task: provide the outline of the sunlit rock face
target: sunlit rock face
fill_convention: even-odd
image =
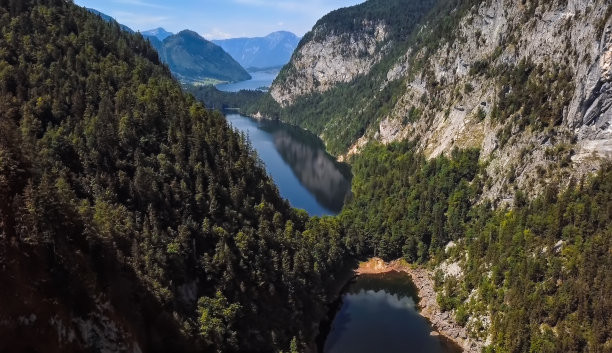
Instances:
[[[370,70],[382,57],[382,52],[378,49],[387,37],[387,31],[383,22],[376,23],[369,21],[363,21],[362,30],[358,32],[335,34],[326,37],[321,41],[313,40],[306,43],[298,49],[288,69],[286,79],[271,86],[270,93],[275,100],[283,106],[290,105],[300,96],[315,92],[325,92],[339,82],[349,82],[357,76],[367,74]],[[315,28],[315,37],[317,36]]]

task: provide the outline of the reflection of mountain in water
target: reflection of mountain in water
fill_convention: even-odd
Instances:
[[[327,154],[320,143],[313,138],[311,142],[303,131],[294,131],[289,127],[273,123],[267,123],[263,128],[271,133],[276,147],[284,161],[288,163],[299,180],[316,198],[319,203],[334,212],[339,212],[342,208],[345,198],[350,191],[351,181],[347,166],[339,164]],[[344,166],[345,171],[341,171]]]

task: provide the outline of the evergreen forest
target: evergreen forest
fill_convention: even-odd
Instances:
[[[565,189],[550,184],[541,195],[531,200],[517,189],[513,205],[494,205],[479,198],[488,179],[478,149],[457,150],[430,160],[417,150],[414,142],[372,143],[350,161],[354,176],[351,196],[339,216],[318,218],[293,208],[281,196],[246,137],[231,129],[219,110],[233,104],[267,104],[258,93],[227,97],[203,88],[185,88],[174,79],[147,40],[138,33],[129,33],[66,0],[0,0],[0,287],[0,352],[70,352],[103,350],[109,340],[99,328],[113,326],[114,342],[137,342],[142,352],[302,352],[312,349],[321,322],[355,262],[374,256],[431,268],[444,262],[465,260],[463,280],[435,273],[439,304],[480,339],[492,338],[486,352],[612,352],[612,166],[606,165],[595,175],[571,181]],[[16,329],[6,323],[35,311],[30,329]],[[375,110],[382,110],[400,88],[390,85],[379,94],[389,96]],[[340,135],[330,148],[340,151],[349,140]],[[308,97],[302,106],[312,108],[319,97]],[[204,100],[219,102],[205,106],[187,90]],[[342,85],[330,97],[340,100]],[[347,133],[352,134],[363,125],[356,123]],[[535,68],[532,80],[543,74]],[[78,338],[69,339],[71,329]],[[481,319],[490,314],[490,323]]]

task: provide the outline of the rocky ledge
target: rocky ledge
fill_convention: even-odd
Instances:
[[[434,330],[431,334],[436,335],[440,334],[447,337],[456,343],[467,353],[478,353],[482,351],[484,343],[469,337],[466,329],[455,322],[452,312],[442,312],[437,302],[437,295],[434,289],[434,282],[430,271],[423,268],[414,268],[403,261],[399,260],[392,261],[388,263],[379,258],[373,258],[368,261],[360,264],[359,268],[355,271],[357,275],[382,273],[394,271],[400,271],[408,273],[411,277],[418,290],[420,300],[419,302],[420,314],[429,320]]]

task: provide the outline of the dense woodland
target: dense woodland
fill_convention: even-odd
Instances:
[[[226,92],[218,90],[215,86],[209,85],[201,85],[197,86],[193,85],[186,85],[185,89],[197,99],[205,104],[207,109],[216,110],[223,112],[227,109],[231,109],[236,108],[242,110],[251,111],[256,109],[256,105],[261,101],[265,94],[264,92],[256,90],[242,90],[238,92]]]
[[[483,336],[483,318],[488,310],[491,314],[492,344],[486,352],[608,352],[612,350],[612,227],[612,166],[607,166],[593,178],[572,181],[568,189],[560,193],[556,186],[550,186],[543,195],[528,203],[523,196],[517,194],[515,207],[493,211],[486,205],[473,207],[469,212],[463,238],[457,247],[442,255],[452,261],[464,257],[464,277],[459,281],[451,277],[439,282],[443,291],[438,301],[447,309],[454,309],[459,322],[469,323],[474,334]]]
[[[362,32],[369,30],[362,21],[384,21],[389,31],[387,39],[380,48],[384,53],[381,60],[373,66],[367,74],[358,76],[348,83],[339,83],[323,93],[316,92],[298,97],[293,104],[282,108],[270,95],[266,95],[255,105],[243,105],[243,110],[250,114],[260,112],[264,115],[304,127],[323,138],[330,153],[337,155],[342,154],[374,124],[387,115],[405,91],[406,87],[404,79],[387,82],[387,74],[393,65],[412,47],[409,60],[410,76],[428,70],[429,58],[440,45],[456,39],[457,32],[455,28],[464,14],[474,5],[483,0],[471,0],[467,1],[449,0],[419,1],[411,0],[370,0],[362,4],[332,12],[318,21],[313,30],[304,36],[297,50],[309,40],[316,40],[332,32],[339,34],[349,31]],[[296,74],[291,62],[281,70],[274,84],[293,84],[286,78]],[[431,101],[442,111],[446,107],[437,95],[433,94],[422,98]],[[425,75],[428,89],[439,85],[431,75]]]
[[[292,210],[280,196],[247,141],[229,128],[221,114],[211,113],[182,90],[145,39],[122,31],[116,23],[107,23],[83,9],[60,0],[0,1],[0,202],[0,257],[3,286],[14,290],[2,292],[2,316],[16,321],[17,315],[34,310],[42,323],[49,319],[33,307],[38,293],[57,298],[53,312],[85,319],[95,303],[89,302],[102,293],[122,314],[121,321],[140,337],[143,350],[266,351],[289,350],[292,339],[296,349],[314,337],[313,324],[322,314],[327,297],[326,290],[344,259],[338,220],[309,220],[305,213]],[[26,331],[12,337],[3,328],[0,349],[46,351],[44,335]],[[41,268],[31,274],[32,287],[22,284],[18,275],[27,268]],[[32,298],[29,305],[21,297]]]
[[[423,155],[415,151],[414,143],[404,142],[387,146],[372,144],[367,146],[352,163],[354,172],[353,187],[353,197],[344,208],[341,218],[357,254],[371,254],[388,259],[403,257],[411,263],[424,262],[450,241],[459,239],[464,233],[464,223],[471,204],[478,192],[479,182],[476,177],[479,170],[478,160],[479,154],[477,150],[454,151],[450,159],[443,156],[427,161]]]
[[[311,218],[282,200],[247,140],[230,129],[221,114],[211,112],[183,90],[140,34],[131,34],[64,0],[0,0],[0,281],[7,290],[0,292],[0,351],[64,351],[97,350],[104,339],[98,331],[84,332],[80,341],[58,345],[58,330],[43,325],[50,320],[88,319],[102,298],[116,308],[115,322],[137,340],[143,351],[231,351],[298,352],[315,339],[315,325],[325,314],[343,267],[353,259],[377,255],[389,260],[400,257],[414,263],[431,264],[462,259],[465,275],[459,280],[438,274],[439,302],[475,335],[487,336],[484,315],[491,314],[492,352],[609,352],[612,348],[612,255],[612,167],[607,167],[596,176],[573,182],[565,192],[552,187],[532,202],[517,191],[515,207],[498,210],[478,198],[486,179],[477,150],[453,151],[450,155],[428,160],[409,142],[368,146],[353,161],[353,196],[339,217]],[[30,327],[5,325],[34,311],[39,319]],[[457,246],[446,249],[451,239]]]
[[[438,302],[444,310],[453,310],[457,322],[468,327],[473,336],[486,340],[488,334],[492,334],[492,343],[486,352],[609,352],[612,346],[612,166],[607,166],[595,176],[571,183],[567,190],[561,192],[553,184],[539,197],[529,202],[519,189],[515,196],[515,204],[510,208],[495,209],[487,202],[479,203],[479,196],[486,178],[479,163],[477,150],[455,151],[449,156],[427,160],[413,149],[413,143],[404,142],[387,145],[370,145],[353,160],[353,198],[345,207],[340,217],[353,253],[368,256],[376,255],[390,260],[402,257],[412,263],[421,263],[432,266],[445,262],[459,261],[465,274],[459,278],[436,273],[436,283],[440,292]],[[458,245],[446,250],[451,241]]]

